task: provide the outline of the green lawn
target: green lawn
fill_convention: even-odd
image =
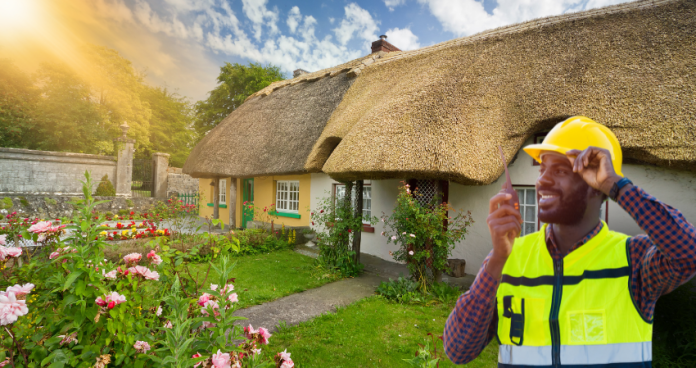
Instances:
[[[313,258],[298,253],[290,250],[283,250],[257,255],[251,255],[235,258],[237,264],[233,273],[235,289],[239,296],[239,303],[238,308],[245,308],[249,306],[265,303],[292,294],[315,288],[338,279],[338,276],[316,266]],[[207,268],[207,263],[190,265],[192,274],[202,282]],[[207,280],[214,279],[212,275]],[[215,272],[211,269],[211,275]]]
[[[442,334],[445,322],[452,308],[441,304],[428,306],[420,305],[404,305],[391,302],[376,296],[362,300],[347,307],[338,309],[337,313],[326,314],[297,326],[282,329],[271,337],[270,344],[265,350],[272,351],[281,351],[287,348],[297,368],[322,367],[405,367],[409,366],[402,359],[413,357],[418,348],[418,343],[423,343],[428,331],[438,336]],[[497,344],[494,340],[478,358],[465,366],[480,368],[497,367]],[[444,355],[439,367],[455,367]],[[442,342],[438,340],[438,352],[442,352]]]

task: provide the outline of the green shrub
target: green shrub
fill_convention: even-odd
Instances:
[[[118,210],[118,215],[120,216],[124,216],[129,214],[129,211],[126,209],[122,209]]]
[[[112,197],[116,195],[116,192],[114,187],[110,180],[108,179],[108,175],[104,175],[101,180],[94,194],[96,196],[101,196]]]
[[[24,196],[20,197],[19,196],[20,204],[21,202],[22,206],[27,207],[29,206],[29,202],[27,201],[26,197],[22,197]]]
[[[128,207],[133,207],[134,205],[133,201],[129,199],[126,199],[126,203]]]
[[[388,282],[384,281],[377,287],[377,293],[389,300],[404,303],[422,302],[422,298],[421,294],[418,290],[419,283],[404,277],[400,277],[394,281],[390,278]]]
[[[693,286],[690,282],[671,293],[660,297],[656,304],[654,316],[654,340],[653,367],[660,368],[696,367],[696,323],[696,292],[692,291]]]
[[[13,203],[10,197],[4,197],[0,202],[0,209],[8,209],[12,208],[14,204]]]
[[[110,218],[114,216],[114,214],[112,212],[108,211],[105,214],[105,216]]]
[[[451,304],[455,303],[461,294],[461,290],[444,282],[435,282],[431,287],[429,291],[432,296],[439,301],[444,304]]]
[[[56,205],[57,203],[58,202],[54,199],[47,197],[45,197],[44,200],[47,205]]]

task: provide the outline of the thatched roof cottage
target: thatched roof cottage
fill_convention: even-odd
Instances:
[[[379,52],[330,69],[307,74],[269,86],[252,97],[213,131],[196,147],[183,170],[197,177],[265,178],[290,175],[304,176],[306,183],[299,183],[299,211],[312,206],[316,197],[335,192],[339,180],[369,180],[369,207],[373,215],[391,212],[399,180],[419,180],[447,193],[451,205],[470,210],[477,222],[455,252],[456,257],[467,259],[469,272],[474,272],[491,247],[485,222],[488,199],[499,189],[502,166],[495,147],[502,145],[511,162],[512,183],[531,200],[524,207],[527,233],[538,229],[534,188],[537,171],[529,157],[519,148],[538,139],[556,123],[572,115],[582,114],[612,128],[624,148],[625,173],[637,184],[667,203],[678,204],[688,219],[696,219],[696,59],[696,2],[685,0],[642,1],[536,20],[498,29],[409,52]],[[610,228],[630,234],[640,231],[619,207],[609,202],[604,214]],[[363,251],[387,258],[390,250],[379,236],[379,225],[363,236]],[[270,183],[255,188],[266,192],[269,200],[277,198],[279,180],[262,179]]]

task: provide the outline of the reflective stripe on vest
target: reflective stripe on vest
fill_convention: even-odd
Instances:
[[[512,252],[503,269],[503,277],[497,293],[499,356],[499,367],[618,367],[623,368],[650,367],[652,358],[652,322],[643,320],[630,295],[630,282],[631,272],[626,245],[627,235],[611,232],[605,224],[595,237],[560,260],[554,261],[549,254],[545,240],[546,225],[538,232],[516,239]]]
[[[644,342],[640,343],[630,343],[599,345],[561,345],[561,359],[563,366],[570,365],[597,365],[621,363],[641,363],[652,360],[652,342]],[[527,346],[501,345],[499,352],[499,363],[515,366],[525,365],[530,366],[552,366],[551,351],[551,346]]]

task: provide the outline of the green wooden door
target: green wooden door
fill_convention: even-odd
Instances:
[[[242,179],[242,192],[243,202],[246,202],[246,206],[243,206],[242,215],[242,228],[247,228],[247,221],[253,221],[254,214],[253,212],[253,208],[246,207],[254,202],[254,179],[252,178],[250,179]]]

